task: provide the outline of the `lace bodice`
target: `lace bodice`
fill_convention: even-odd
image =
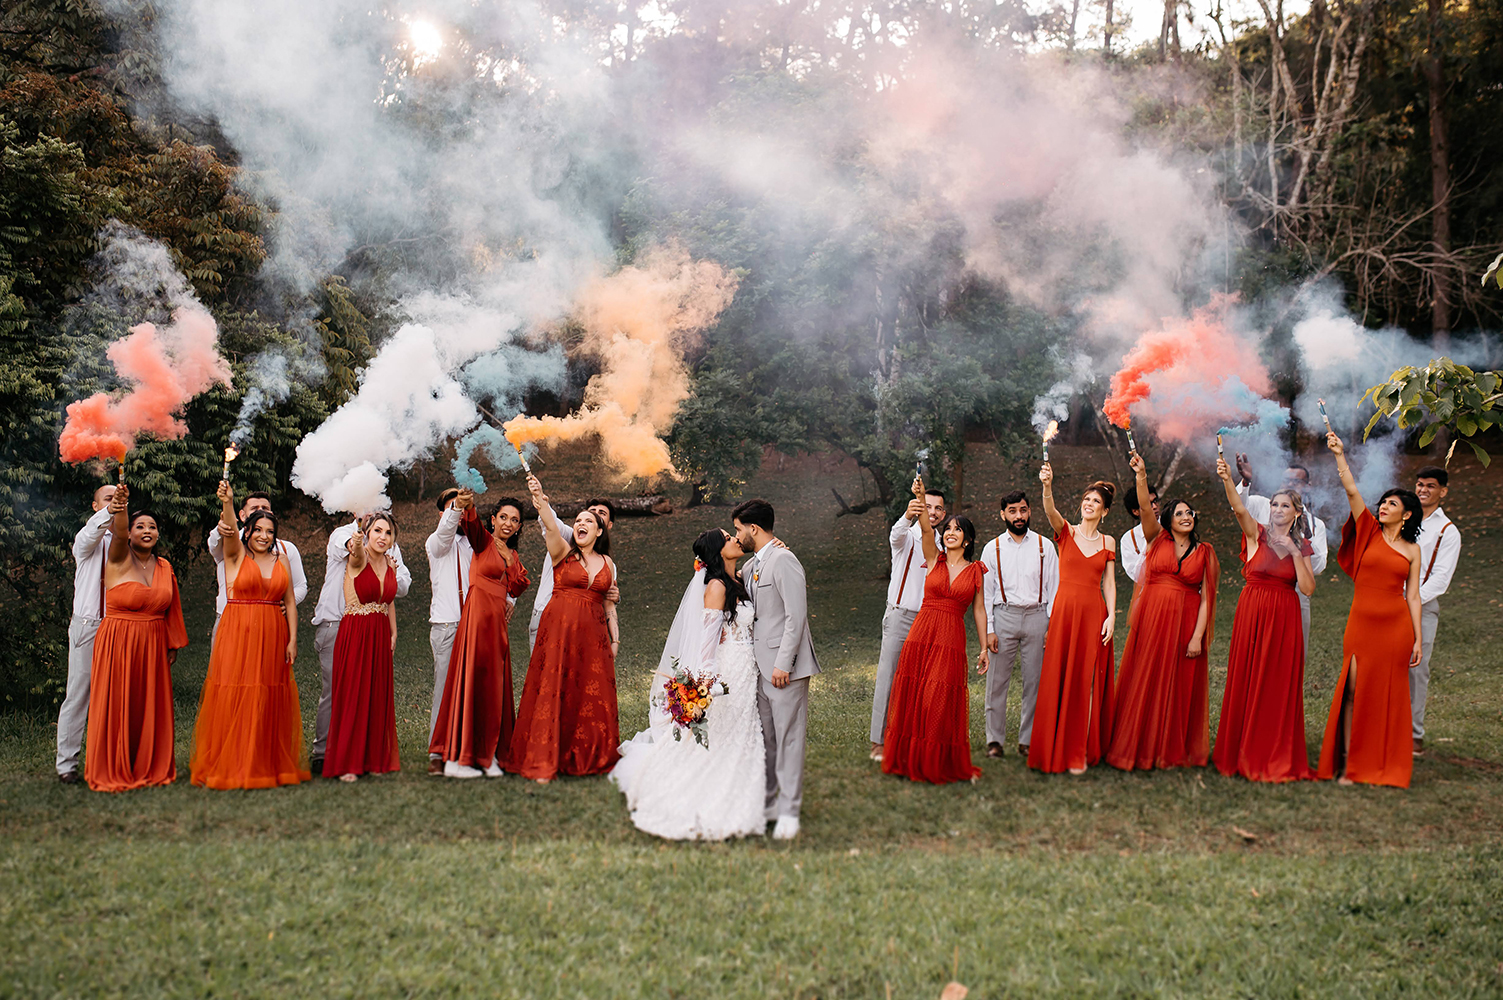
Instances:
[[[722,621],[719,643],[733,643],[751,645],[753,632],[754,611],[749,603],[743,602],[738,605],[735,618],[728,624],[724,624],[723,612],[712,609],[706,609],[703,621],[706,627],[711,626],[716,618]]]

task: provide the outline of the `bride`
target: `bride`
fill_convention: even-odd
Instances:
[[[696,567],[670,631],[649,698],[649,728],[620,746],[622,757],[610,776],[625,794],[633,823],[642,831],[668,839],[716,840],[765,833],[765,750],[757,705],[758,673],[752,649],[753,612],[745,589],[731,568],[744,553],[734,536],[713,528],[695,540]],[[707,746],[699,745],[688,731],[677,734],[665,706],[664,682],[673,672],[675,658],[679,666],[698,676],[718,675],[729,691],[715,696],[706,712]]]

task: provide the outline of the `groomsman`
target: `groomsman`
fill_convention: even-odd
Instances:
[[[453,505],[460,491],[449,487],[438,496],[437,506],[441,513],[436,530],[428,537],[425,544],[430,572],[431,597],[430,604],[430,647],[433,655],[435,679],[430,722],[430,746],[438,717],[454,642],[469,584],[470,567],[473,551],[468,538],[458,531],[462,512]],[[445,771],[442,754],[429,753],[428,775],[441,777]]]
[[[1304,501],[1310,530],[1310,541],[1312,549],[1311,566],[1313,575],[1318,578],[1326,568],[1328,556],[1327,527],[1323,520],[1315,516],[1310,506],[1309,491],[1310,479],[1308,470],[1302,465],[1292,464],[1285,469],[1282,488],[1297,490]],[[1247,454],[1237,454],[1236,462],[1239,479],[1237,491],[1243,498],[1247,511],[1258,523],[1266,526],[1269,522],[1270,506],[1268,497],[1249,494],[1253,473]],[[1295,588],[1300,603],[1306,658],[1308,663],[1310,627],[1310,597]]]
[[[922,604],[926,572],[918,522],[921,512],[920,501],[915,498],[909,501],[905,514],[894,523],[890,531],[891,567],[886,609],[882,622],[882,638],[877,669],[870,728],[870,759],[881,761],[888,705],[893,678],[903,645]],[[946,498],[939,490],[926,490],[923,507],[927,508],[931,525],[940,525],[947,516]],[[944,551],[943,543],[936,529],[935,538],[940,551]]]
[[[108,507],[116,489],[113,484],[95,490],[92,501],[92,514],[76,535],[72,547],[75,569],[74,598],[68,636],[68,668],[65,695],[58,718],[56,768],[59,780],[67,785],[81,783],[80,758],[87,723],[94,642],[104,614],[104,594],[103,571],[112,534],[108,529],[113,517]]]
[[[1448,472],[1443,468],[1431,466],[1418,470],[1414,490],[1420,501],[1423,515],[1418,542],[1421,549],[1421,582],[1420,586],[1422,658],[1418,666],[1409,671],[1413,732],[1413,748],[1416,755],[1423,754],[1424,722],[1430,674],[1431,655],[1438,624],[1439,598],[1447,592],[1459,559],[1461,544],[1459,531],[1440,507],[1448,492]]]
[[[349,543],[358,529],[358,520],[338,526],[330,535],[326,551],[326,572],[312,621],[314,628],[314,644],[321,666],[321,693],[316,716],[315,740],[310,755],[310,766],[315,775],[321,774],[329,726],[332,703],[332,678],[334,649],[339,627],[345,608],[344,578],[349,555]],[[394,541],[386,556],[396,573],[396,597],[408,594],[412,580],[411,571],[405,564],[399,547]]]
[[[239,528],[252,513],[261,510],[273,512],[269,494],[257,491],[247,494],[237,514],[238,525],[228,525],[220,521],[208,535],[206,545],[215,562],[218,591],[216,601],[216,616],[214,632],[216,636],[219,622],[227,603],[227,587],[224,564],[223,538],[232,533],[238,533]],[[300,552],[294,543],[279,539],[278,546],[286,561],[295,603],[300,603],[307,596],[308,586]]]
[[[985,704],[987,757],[1002,758],[1006,741],[1006,710],[1009,687],[1015,661],[1021,664],[1022,690],[1018,753],[1027,758],[1050,612],[1059,582],[1058,555],[1054,545],[1029,528],[1030,506],[1024,491],[1018,490],[1000,497],[1000,512],[1006,530],[982,549],[981,560],[985,569],[984,592],[988,618],[988,661]]]
[[[535,644],[537,632],[542,614],[550,600],[553,590],[553,565],[551,554],[545,553],[545,558],[541,572],[537,580],[537,586],[529,624],[529,654]],[[613,529],[615,508],[609,500],[604,498],[593,498],[587,501],[585,508],[593,512],[609,532]],[[613,572],[617,573],[613,578],[611,587],[604,600],[619,603],[619,554],[613,560]]]
[[[1136,583],[1146,556],[1147,547],[1140,518],[1140,507],[1136,488],[1130,485],[1123,493],[1124,503],[1135,525],[1131,530],[1122,535],[1117,550],[1119,563],[1130,579]],[[1151,509],[1153,518],[1157,520],[1160,514],[1159,494],[1156,487],[1150,486]]]

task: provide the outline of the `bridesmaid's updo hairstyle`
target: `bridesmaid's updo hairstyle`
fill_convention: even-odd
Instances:
[[[1400,528],[1400,537],[1407,542],[1416,542],[1418,537],[1423,519],[1422,507],[1416,494],[1409,490],[1398,488],[1392,488],[1383,493],[1379,500],[1379,506],[1387,499],[1391,497],[1397,498],[1410,516],[1404,520]]]
[[[275,549],[279,540],[278,533],[279,522],[277,518],[270,510],[255,510],[248,516],[241,532],[241,544],[248,553],[250,539],[257,523],[263,520],[270,521],[273,538],[272,548]]]
[[[965,544],[963,554],[966,561],[974,561],[975,529],[973,523],[963,515],[955,514],[947,517],[936,529],[942,539],[945,533],[952,524],[959,529],[962,533]]]
[[[704,568],[704,580],[706,584],[713,580],[719,580],[726,588],[727,600],[724,611],[727,624],[735,619],[737,603],[751,600],[739,578],[726,567],[721,552],[729,537],[723,529],[715,528],[704,532],[693,543],[693,552]]]
[[[1085,495],[1095,491],[1101,501],[1104,513],[1111,508],[1116,490],[1115,485],[1108,481],[1094,481],[1084,489]]]
[[[488,530],[492,528],[495,518],[504,507],[511,507],[517,510],[520,520],[525,521],[525,513],[526,509],[519,500],[513,497],[502,497],[490,506],[485,516],[485,524]],[[514,550],[519,550],[520,528],[504,541],[508,547]]]
[[[362,534],[368,534],[373,526],[377,521],[384,520],[390,528],[394,543],[398,535],[398,529],[391,511],[380,510],[367,514],[358,520],[359,527]]]

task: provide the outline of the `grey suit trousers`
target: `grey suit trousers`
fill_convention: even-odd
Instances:
[[[310,756],[321,759],[324,755],[329,728],[332,704],[332,686],[334,650],[340,623],[336,621],[320,623],[314,626],[314,646],[320,664],[321,676],[321,692],[316,715],[315,737]]]
[[[71,618],[68,636],[68,668],[65,695],[58,717],[56,767],[57,773],[63,774],[77,770],[86,731],[91,684],[92,655],[96,636],[102,622],[98,619],[83,618],[75,615]]]
[[[988,654],[988,670],[986,679],[985,724],[987,742],[1005,746],[1007,729],[1006,709],[1009,690],[1015,659],[1020,663],[1022,687],[1021,712],[1018,743],[1029,745],[1041,673],[1045,638],[1050,618],[1045,607],[1021,608],[998,604],[993,606],[993,626],[999,642],[999,652]]]
[[[765,676],[759,676],[757,702],[764,738],[766,765],[766,792],[765,815],[769,821],[782,816],[799,817],[801,805],[808,711],[809,678],[791,680],[781,689],[775,688]]]
[[[430,722],[430,745],[433,738],[444,692],[451,655],[457,631],[458,622],[430,623],[430,646],[434,659],[434,686]],[[430,759],[438,759],[441,755],[430,753]]]
[[[890,605],[882,621],[882,637],[874,691],[870,731],[871,743],[881,744],[883,740],[891,688],[902,647],[917,615],[916,611],[910,611]]]
[[[1420,663],[1408,672],[1411,697],[1412,723],[1412,735],[1414,739],[1422,739],[1425,734],[1424,725],[1430,675],[1431,655],[1438,626],[1439,599],[1435,598],[1421,605],[1421,632],[1422,654]]]

